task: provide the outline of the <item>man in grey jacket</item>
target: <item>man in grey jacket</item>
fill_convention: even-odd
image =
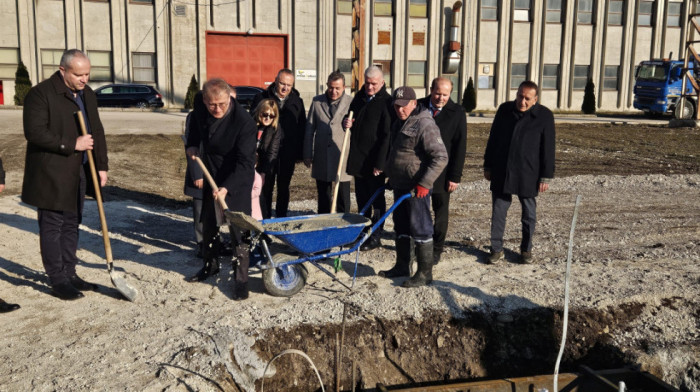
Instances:
[[[408,276],[411,256],[411,238],[415,243],[415,249],[418,266],[418,270],[415,275],[403,283],[402,287],[417,287],[432,283],[433,250],[433,224],[431,215],[430,194],[435,181],[447,165],[448,157],[439,129],[430,112],[418,106],[414,90],[409,87],[398,87],[394,93],[394,109],[398,118],[392,124],[390,148],[386,166],[386,174],[394,193],[395,200],[408,192],[415,191],[415,197],[409,198],[394,210],[393,217],[396,236],[396,265],[389,270],[380,271],[379,275],[388,278]]]
[[[316,181],[318,200],[318,213],[350,212],[350,181],[352,177],[346,173],[346,159],[340,172],[337,211],[331,211],[333,193],[332,184],[336,179],[345,133],[343,126],[343,119],[348,112],[352,98],[345,93],[345,79],[343,74],[337,71],[330,74],[327,81],[327,89],[325,93],[314,97],[307,116],[303,155],[305,165],[311,168],[311,175]],[[346,158],[350,147],[348,142],[344,154]]]

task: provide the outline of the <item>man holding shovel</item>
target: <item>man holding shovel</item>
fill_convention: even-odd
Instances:
[[[97,286],[78,277],[76,273],[78,239],[84,199],[87,186],[86,174],[87,150],[93,150],[101,187],[106,185],[107,179],[108,161],[104,131],[98,113],[95,93],[87,84],[90,72],[90,61],[84,53],[76,49],[70,49],[63,54],[58,71],[49,78],[32,88],[25,99],[23,114],[24,133],[27,140],[26,160],[22,193],[22,201],[37,208],[42,261],[54,295],[63,300],[74,300],[84,296],[81,291],[96,290]],[[89,134],[83,137],[75,113],[82,112]]]
[[[231,95],[231,89],[227,82],[218,77],[205,82],[201,96],[205,105],[195,105],[191,121],[193,122],[187,142],[187,154],[192,160],[200,156],[217,187],[216,191],[208,181],[204,182],[202,213],[203,231],[203,251],[204,267],[195,275],[186,279],[192,282],[202,281],[219,272],[219,259],[221,244],[218,237],[217,215],[222,216],[216,210],[215,204],[226,205],[233,211],[239,211],[247,214],[251,214],[251,195],[254,177],[256,138],[257,128],[254,121],[241,105]],[[234,300],[242,300],[248,298],[248,281],[249,251],[242,240],[243,232],[233,226],[229,226],[235,258],[234,269]],[[202,106],[206,108],[206,112],[197,108]],[[203,151],[198,151],[201,143]]]
[[[304,163],[307,167],[311,167],[311,175],[316,181],[318,200],[318,213],[350,212],[350,182],[352,178],[345,172],[345,165],[338,171],[341,155],[346,157],[349,150],[349,143],[344,143],[346,131],[342,127],[343,118],[347,115],[352,98],[345,94],[345,79],[343,74],[337,71],[330,74],[327,81],[327,89],[325,93],[314,97],[308,113],[303,153]],[[337,211],[331,211],[333,194],[332,184],[339,172],[339,177]],[[340,153],[344,149],[344,154]]]

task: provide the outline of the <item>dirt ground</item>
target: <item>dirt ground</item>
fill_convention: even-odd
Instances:
[[[251,298],[241,303],[232,301],[231,268],[226,264],[217,278],[203,283],[185,283],[183,278],[196,272],[202,262],[194,257],[189,201],[181,194],[185,164],[182,142],[178,136],[109,135],[110,177],[105,206],[117,268],[140,293],[135,304],[123,300],[109,282],[95,203],[88,201],[81,233],[79,275],[100,285],[100,291],[70,303],[52,297],[41,264],[35,210],[19,202],[24,158],[24,140],[21,134],[2,137],[0,151],[8,176],[6,190],[0,196],[0,298],[23,305],[20,310],[0,316],[1,390],[52,390],[243,391],[262,390],[263,371],[271,358],[287,349],[303,350],[313,362],[327,390],[335,386],[338,367],[341,390],[370,390],[378,384],[391,385],[552,373],[562,334],[565,264],[575,198],[582,195],[574,242],[567,340],[561,371],[575,371],[580,364],[598,369],[630,366],[649,372],[683,391],[700,391],[700,158],[699,129],[633,125],[557,124],[557,174],[550,191],[538,197],[538,230],[535,240],[536,265],[518,265],[519,205],[514,202],[506,232],[506,260],[493,266],[485,263],[489,229],[490,195],[480,170],[489,124],[469,125],[468,156],[462,183],[452,199],[448,250],[434,272],[433,285],[413,290],[400,288],[401,281],[378,278],[375,272],[393,266],[392,221],[388,220],[382,248],[360,255],[357,282],[350,292],[310,265],[307,286],[291,299],[266,295],[259,270],[251,270]],[[319,383],[309,363],[298,355],[287,355],[275,360],[266,373],[265,391],[319,391]],[[315,190],[308,171],[299,164],[293,181],[291,209],[296,215],[315,211]],[[350,284],[355,257],[345,256],[339,278]],[[336,360],[336,347],[342,347],[341,367]]]

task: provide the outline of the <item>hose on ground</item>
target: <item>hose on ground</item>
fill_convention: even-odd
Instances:
[[[308,361],[315,372],[321,387],[321,392],[326,392],[319,373],[316,367],[313,362],[307,354],[302,351],[294,349],[289,349],[283,351],[272,358],[267,364],[264,370],[262,377],[261,388],[261,392],[264,392],[264,387],[265,375],[267,372],[268,368],[272,363],[274,361],[278,358],[284,355],[289,354],[297,354],[302,356]]]

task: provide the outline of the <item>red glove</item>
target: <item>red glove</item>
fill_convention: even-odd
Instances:
[[[426,197],[429,193],[429,189],[426,188],[419,185],[416,185],[415,191],[415,195],[417,198],[421,198]]]

